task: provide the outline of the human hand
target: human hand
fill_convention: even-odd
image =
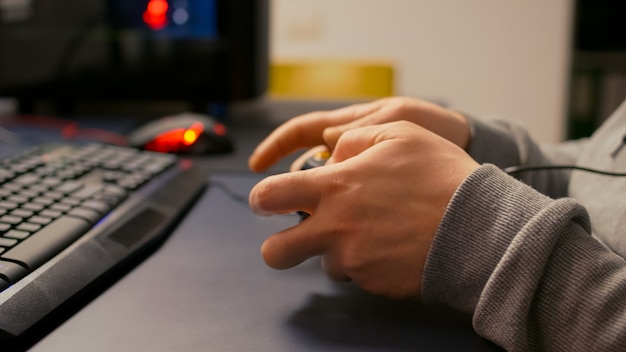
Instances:
[[[285,269],[296,265],[310,257],[321,255],[324,270],[332,280],[352,280],[369,292],[394,297],[413,297],[419,295],[423,268],[433,237],[451,197],[461,183],[478,165],[457,145],[413,123],[401,121],[349,130],[341,135],[331,157],[323,167],[271,176],[258,183],[251,191],[249,201],[254,213],[265,215],[305,211],[311,215],[299,224],[270,236],[262,245],[261,252],[266,264],[277,269]]]
[[[409,121],[419,125],[449,140],[464,149],[468,147],[470,136],[469,125],[465,117],[457,112],[447,109],[435,104],[414,98],[402,97],[391,97],[381,99],[368,103],[358,104],[335,110],[313,112],[292,118],[272,132],[265,140],[261,142],[249,159],[249,168],[254,171],[263,171],[282,158],[302,148],[318,147],[332,150],[335,146],[340,135],[345,131],[359,127],[403,120]],[[310,152],[296,161],[291,169],[298,169],[297,165],[314,153]]]

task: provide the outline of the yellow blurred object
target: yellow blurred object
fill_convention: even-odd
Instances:
[[[285,61],[272,63],[270,68],[269,87],[270,96],[284,98],[303,98],[344,99],[349,98],[364,99],[377,98],[394,95],[394,70],[391,64],[384,62],[336,61]]]

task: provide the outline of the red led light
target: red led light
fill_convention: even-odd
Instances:
[[[164,132],[148,143],[144,147],[145,149],[153,151],[169,153],[182,152],[187,148],[196,142],[204,129],[204,125],[200,122],[195,122],[188,128],[179,128]]]
[[[150,0],[147,6],[147,12],[151,15],[157,16],[162,15],[166,13],[169,6],[166,0]]]
[[[184,144],[189,145],[193,144],[196,140],[198,136],[198,135],[195,131],[191,130],[186,130],[183,135],[183,142]]]
[[[203,124],[199,122],[195,122],[184,132],[183,137],[183,144],[188,145],[190,145],[194,143],[200,135],[203,130],[204,130],[204,126]]]
[[[165,0],[150,0],[147,5],[145,10],[143,14],[143,20],[150,28],[154,30],[158,30],[164,28],[167,24],[167,13],[169,6],[168,2]]]

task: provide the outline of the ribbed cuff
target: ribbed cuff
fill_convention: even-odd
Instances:
[[[493,165],[485,164],[470,175],[455,193],[434,238],[427,260],[423,278],[422,299],[426,304],[444,304],[467,313],[472,313],[487,282],[517,233],[534,216],[554,201],[507,175]]]
[[[478,163],[490,163],[502,168],[514,165],[519,165],[520,162],[519,151],[514,138],[505,126],[495,121],[488,123],[485,121],[471,117],[466,115],[470,124],[471,134],[471,140],[468,148],[468,152]]]

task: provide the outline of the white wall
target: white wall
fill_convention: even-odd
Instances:
[[[393,62],[397,72],[395,89],[397,94],[441,100],[455,108],[476,115],[500,114],[519,120],[541,141],[552,142],[563,138],[569,62],[572,0],[320,0],[271,0],[271,59],[385,59]]]

